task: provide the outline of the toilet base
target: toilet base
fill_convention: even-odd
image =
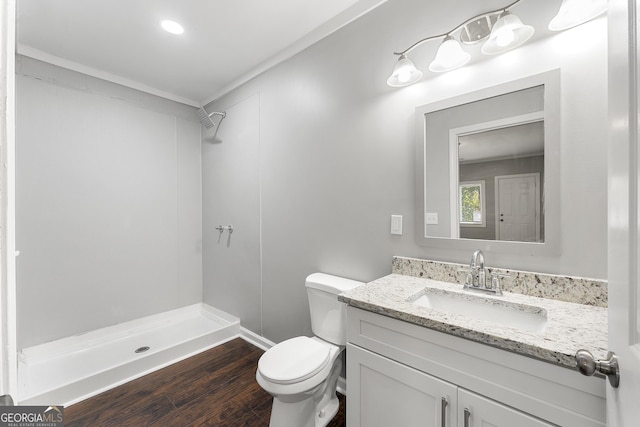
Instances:
[[[269,427],[315,427],[314,413],[315,409],[314,401],[312,397],[297,402],[291,403],[283,402],[274,396],[273,401]]]
[[[337,413],[339,409],[339,401],[337,397],[334,392],[333,397],[324,408],[317,411],[315,415],[315,427],[326,427],[330,421],[334,418]]]
[[[338,411],[339,407],[339,401],[336,394],[337,382],[342,366],[342,354],[339,355],[334,362],[329,378],[315,389],[306,393],[306,398],[293,402],[287,402],[274,395],[269,427],[326,427],[329,422],[334,418]]]

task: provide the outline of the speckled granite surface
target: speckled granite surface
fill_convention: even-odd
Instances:
[[[500,297],[462,290],[462,285],[407,275],[391,274],[340,295],[339,300],[355,307],[503,349],[575,370],[575,352],[582,347],[592,352],[597,359],[606,358],[607,349],[607,309],[605,308],[507,292]],[[509,306],[520,304],[526,306],[519,308],[547,318],[542,330],[525,330],[505,321],[498,314],[495,319],[482,320],[454,313],[450,310],[442,311],[418,305],[413,302],[426,292],[447,293],[453,297],[476,301],[480,298],[483,304]]]
[[[606,281],[567,276],[554,275],[493,268],[489,266],[488,270],[493,273],[509,275],[501,280],[503,290],[521,294],[601,307],[607,307],[608,298]],[[459,264],[400,257],[394,257],[392,263],[392,273],[455,283],[464,283],[466,274],[464,270],[468,265]]]

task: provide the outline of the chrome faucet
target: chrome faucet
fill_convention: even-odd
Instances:
[[[466,281],[463,287],[466,290],[474,290],[492,293],[496,295],[503,295],[500,286],[500,278],[507,276],[499,274],[491,274],[488,283],[487,280],[487,271],[485,268],[485,261],[483,252],[481,250],[477,250],[473,253],[467,274]]]
[[[475,287],[479,287],[483,288],[486,287],[486,276],[484,255],[481,250],[476,250],[473,254],[471,259],[470,266],[472,277],[472,285]]]

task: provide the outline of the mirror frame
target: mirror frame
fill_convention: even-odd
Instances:
[[[417,245],[445,249],[459,249],[469,251],[479,249],[488,252],[501,252],[522,255],[559,255],[561,250],[560,167],[561,142],[560,115],[561,102],[560,89],[560,69],[545,72],[417,107],[415,111],[416,153],[416,216],[415,237]],[[544,85],[544,159],[545,181],[544,188],[545,242],[520,242],[489,240],[436,237],[427,237],[425,220],[426,204],[425,196],[426,180],[425,168],[426,160],[426,125],[425,116],[429,113],[494,97],[540,85]],[[442,141],[444,145],[450,141]],[[446,177],[448,187],[449,176]],[[452,160],[448,159],[449,165]]]

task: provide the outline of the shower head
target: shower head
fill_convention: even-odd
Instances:
[[[216,112],[208,113],[202,106],[198,111],[198,116],[201,123],[203,125],[208,129],[212,128],[212,127],[216,126],[215,122],[210,118],[215,115],[222,116],[218,124],[226,117],[226,112]]]

